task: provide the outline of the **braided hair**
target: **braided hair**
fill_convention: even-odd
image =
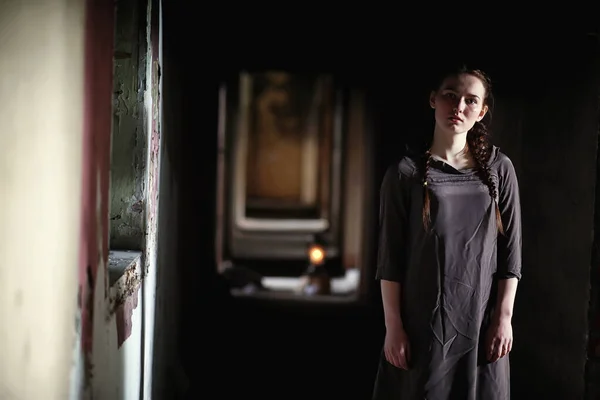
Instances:
[[[489,132],[486,126],[483,122],[477,121],[467,134],[467,143],[468,149],[473,158],[478,175],[482,181],[488,188],[489,193],[494,203],[498,230],[502,235],[504,232],[498,202],[498,189],[493,179],[489,165],[489,161],[492,153],[492,146],[489,140]],[[423,185],[424,197],[422,215],[424,227],[428,230],[431,222],[430,207],[430,195],[428,185],[428,174],[432,157],[430,150],[425,152],[423,159]],[[485,95],[484,104],[489,103],[492,97],[491,88],[491,81],[485,73],[479,70],[462,67],[453,73],[454,75],[467,74],[477,77],[483,83],[485,90]]]

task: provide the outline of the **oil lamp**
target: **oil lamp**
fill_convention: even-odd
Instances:
[[[319,240],[313,240],[308,246],[307,250],[309,262],[308,267],[304,275],[305,279],[305,284],[302,290],[304,294],[308,295],[321,294],[330,294],[331,291],[330,278],[325,267],[326,257],[326,253],[325,246]]]

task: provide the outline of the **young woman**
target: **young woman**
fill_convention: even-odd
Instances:
[[[511,320],[518,281],[521,277],[521,220],[518,181],[511,160],[490,143],[484,120],[488,115],[492,93],[490,81],[482,71],[462,68],[445,75],[430,96],[430,105],[436,114],[433,140],[425,153],[407,155],[396,165],[389,168],[384,177],[380,194],[380,230],[377,275],[380,279],[386,330],[384,345],[372,399],[431,400],[497,400],[510,398],[509,354],[513,343]]]

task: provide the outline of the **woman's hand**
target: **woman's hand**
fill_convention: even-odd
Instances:
[[[505,356],[511,351],[513,343],[513,335],[511,322],[510,318],[496,317],[492,319],[492,323],[487,332],[485,347],[488,361],[494,362]]]
[[[384,353],[387,361],[391,364],[402,369],[408,370],[408,364],[410,360],[410,346],[408,337],[401,324],[395,324],[389,327],[386,327],[386,332],[384,346]]]

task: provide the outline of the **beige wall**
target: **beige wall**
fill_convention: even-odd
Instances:
[[[64,1],[59,0],[33,1],[6,0],[0,2],[0,126],[0,263],[0,398],[4,400],[63,400],[69,398],[69,378],[75,341],[75,323],[77,303],[77,265],[79,245],[82,142],[83,66],[83,35],[84,9],[82,0]]]

